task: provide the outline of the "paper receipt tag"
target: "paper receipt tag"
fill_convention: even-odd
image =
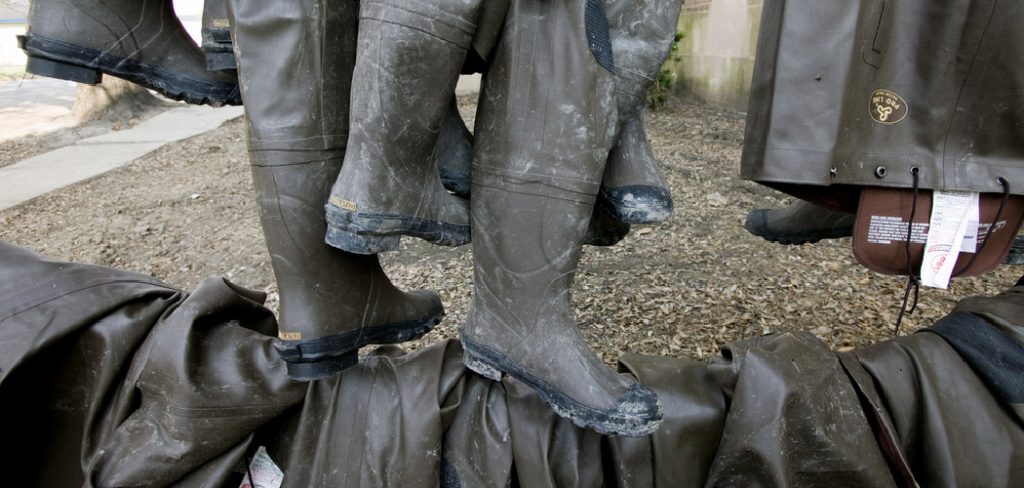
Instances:
[[[925,286],[946,289],[958,257],[963,247],[965,236],[970,232],[976,243],[977,225],[979,219],[979,194],[975,192],[935,191],[933,195],[933,204],[929,228],[921,270],[921,283]],[[968,231],[973,222],[974,230]]]
[[[265,447],[260,446],[256,452],[249,466],[248,472],[244,476],[240,488],[280,488],[282,484],[284,474],[267,453]],[[250,480],[250,472],[252,476],[252,480]]]

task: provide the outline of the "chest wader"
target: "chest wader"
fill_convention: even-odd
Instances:
[[[592,0],[559,1],[521,0],[511,3],[505,29],[485,78],[475,138],[471,219],[476,232],[473,239],[474,293],[471,311],[461,329],[466,366],[487,377],[498,380],[504,373],[530,386],[560,415],[581,426],[605,433],[640,435],[654,431],[660,423],[661,413],[656,394],[627,376],[614,373],[592,352],[577,329],[571,304],[571,287],[607,158],[616,133],[613,62],[603,2]]]
[[[419,0],[400,2],[392,0],[364,0],[360,7],[358,53],[352,79],[351,131],[345,162],[326,205],[328,225],[327,243],[350,252],[370,254],[397,248],[401,234],[418,237],[440,245],[455,246],[470,242],[468,202],[446,191],[439,177],[435,155],[439,133],[475,30],[482,0]]]
[[[237,105],[241,103],[237,81],[229,74],[208,72],[204,54],[184,29],[174,12],[171,0],[140,1],[136,0],[36,0],[31,3],[28,30],[25,36],[19,36],[20,46],[28,57],[26,71],[33,74],[88,84],[99,84],[103,74],[115,76],[155,91],[169,98],[194,104]]]
[[[363,345],[395,343],[418,338],[440,321],[444,311],[438,296],[431,292],[401,292],[389,280],[375,256],[354,255],[329,247],[322,241],[326,227],[321,209],[345,156],[348,127],[349,80],[354,66],[357,22],[355,2],[244,0],[231,4],[235,19],[235,40],[248,124],[248,144],[260,215],[280,295],[280,339],[275,346],[287,365],[289,375],[298,379],[316,379],[345,369],[357,363],[357,350]]]

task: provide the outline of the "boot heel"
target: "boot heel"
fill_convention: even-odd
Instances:
[[[102,72],[91,68],[33,56],[29,55],[26,67],[26,71],[33,74],[85,84],[94,85],[100,83],[102,79]]]
[[[500,381],[502,377],[502,372],[472,355],[468,350],[464,350],[464,358],[463,356],[464,365],[471,370],[485,377],[494,381]]]
[[[351,253],[369,255],[397,249],[400,245],[400,235],[384,236],[374,236],[362,235],[338,229],[332,226],[328,225],[325,242],[331,246]]]

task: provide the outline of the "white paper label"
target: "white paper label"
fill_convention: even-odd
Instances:
[[[933,196],[933,204],[928,233],[921,270],[921,283],[925,286],[946,289],[960,252],[964,246],[964,241],[973,220],[972,238],[976,246],[977,224],[979,220],[979,194],[974,192],[956,192],[934,191]]]
[[[248,471],[243,478],[240,488],[280,488],[282,484],[284,474],[269,456],[264,446],[260,446],[253,457]],[[250,481],[249,474],[254,478]]]

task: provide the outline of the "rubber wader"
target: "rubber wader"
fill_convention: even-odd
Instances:
[[[345,369],[357,363],[357,349],[366,344],[396,343],[420,337],[440,321],[444,311],[438,296],[431,292],[402,293],[389,280],[375,256],[353,255],[324,244],[323,203],[344,159],[348,128],[349,82],[355,61],[357,2],[325,2],[321,0],[243,0],[231,4],[235,19],[235,41],[248,123],[249,149],[262,223],[280,295],[280,339],[276,348],[288,366],[289,375],[298,379],[316,379]]]
[[[591,351],[575,325],[570,291],[617,123],[614,94],[613,61],[602,0],[520,0],[511,4],[503,35],[485,78],[475,137],[471,218],[475,232],[473,244],[475,288],[471,310],[461,329],[466,366],[487,377],[498,380],[504,373],[532,387],[558,414],[583,427],[609,434],[642,435],[655,431],[662,417],[656,394],[628,376],[615,373]]]

